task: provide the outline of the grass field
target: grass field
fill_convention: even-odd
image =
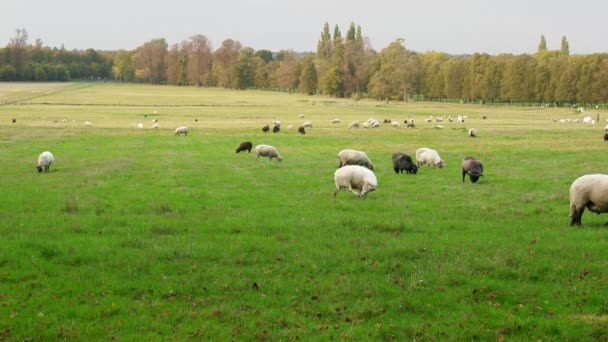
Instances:
[[[385,103],[263,92],[120,84],[0,84],[0,140],[0,340],[264,340],[608,340],[608,262],[606,217],[585,212],[581,229],[569,227],[569,186],[576,177],[590,173],[606,173],[606,144],[602,140],[606,111],[588,111],[585,115],[600,116],[600,125],[560,124],[550,119],[583,117],[570,109],[505,107],[432,103]],[[379,185],[364,201],[345,191],[332,198],[338,151],[345,148],[363,149],[374,163]],[[399,151],[415,156],[415,149],[425,146],[436,149],[448,165],[443,169],[423,168],[416,175],[394,174],[390,155]],[[234,151],[240,142],[246,140],[276,146],[284,159],[281,164]],[[349,121],[414,118],[417,128],[346,129]],[[477,185],[461,179],[460,161],[470,154],[484,161],[485,176]],[[423,122],[428,115],[468,115],[465,124],[444,122],[441,130]],[[44,150],[51,150],[56,157],[49,174],[35,172],[36,157]],[[261,132],[262,125],[281,120],[283,129],[277,134]],[[303,137],[293,128],[306,120],[314,123]],[[173,136],[175,127],[189,126],[189,136]],[[467,138],[467,128],[477,128],[479,138]],[[329,124],[334,117],[343,120],[339,126]],[[157,119],[161,129],[151,129],[153,119]]]

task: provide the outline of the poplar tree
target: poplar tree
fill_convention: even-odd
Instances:
[[[545,35],[541,35],[540,42],[538,46],[538,52],[545,51],[549,50],[547,48],[546,40],[544,36]]]
[[[561,53],[565,55],[569,55],[569,45],[565,35],[563,35],[561,41]]]

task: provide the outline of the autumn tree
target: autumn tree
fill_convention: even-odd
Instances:
[[[382,50],[379,55],[379,70],[373,74],[370,80],[369,89],[370,95],[379,99],[400,99],[407,100],[409,94],[413,92],[418,70],[418,64],[412,54],[408,52],[403,44],[404,39],[398,39]]]
[[[164,38],[159,38],[147,42],[142,46],[137,49],[136,67],[139,71],[139,75],[144,82],[155,83],[160,83],[166,79],[166,66],[167,44]]]
[[[242,47],[240,42],[231,39],[227,39],[222,42],[221,46],[213,55],[213,59],[218,85],[229,89],[234,87],[233,80],[234,82],[234,70],[239,58],[239,53]]]
[[[279,66],[276,71],[277,76],[277,81],[278,85],[282,88],[288,89],[291,93],[297,87],[298,83],[298,77],[297,62],[293,51],[281,51],[279,54]]]
[[[123,50],[119,50],[114,57],[112,67],[112,73],[114,80],[118,81],[129,82],[134,81],[135,69],[134,57],[134,53],[129,51]]]
[[[23,79],[23,69],[26,62],[27,54],[27,46],[28,34],[25,28],[21,29],[16,29],[16,36],[10,39],[8,46],[10,55],[10,61],[11,65],[15,68],[17,75],[17,79]]]
[[[212,60],[212,48],[211,43],[207,37],[199,34],[192,37],[186,46],[188,58],[187,77],[189,83],[197,87],[208,85],[208,81]]]
[[[303,60],[303,64],[299,82],[299,86],[300,92],[309,95],[315,94],[317,87],[317,77],[316,68],[314,62],[314,56],[308,54]]]

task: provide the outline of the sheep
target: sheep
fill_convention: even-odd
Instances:
[[[152,126],[152,128],[157,129],[159,128],[159,125],[156,123],[155,122]]]
[[[308,121],[307,121],[303,123],[299,126],[302,127],[306,128],[308,127],[312,128],[312,122]]]
[[[49,172],[50,166],[54,160],[54,157],[52,153],[48,151],[44,151],[39,155],[37,164],[36,168],[40,174],[44,168],[44,172]]]
[[[350,123],[347,128],[349,129],[354,128],[359,128],[360,126],[360,122],[358,121],[354,121]]]
[[[85,121],[84,126],[87,127],[92,127],[92,123],[89,121]]]
[[[280,130],[280,126],[276,125],[275,125],[272,130],[273,133],[278,133]]]
[[[431,165],[434,167],[443,168],[445,162],[440,158],[439,154],[435,150],[427,148],[419,148],[416,152],[416,163],[418,167],[420,167],[428,164],[429,166]]]
[[[189,129],[188,131],[188,127],[183,126],[181,127],[176,128],[174,135],[178,135],[176,136],[183,134],[186,136],[187,136]]]
[[[341,120],[337,118],[334,119],[330,122],[333,124],[337,124],[341,123]]]
[[[333,195],[334,199],[339,191],[344,188],[361,198],[366,198],[368,192],[376,190],[378,184],[377,179],[373,171],[361,166],[355,165],[347,165],[335,171],[334,175],[335,185],[335,190]]]
[[[592,118],[589,116],[587,116],[583,118],[582,121],[585,124],[591,123],[592,122]]]
[[[462,162],[462,180],[464,183],[465,175],[469,175],[472,183],[476,183],[480,177],[483,177],[483,165],[481,161],[473,157],[465,157]]]
[[[287,129],[292,129],[293,127],[293,125],[289,125],[288,124]]]
[[[138,123],[137,126],[138,128],[143,129],[143,123]]]
[[[357,165],[366,167],[371,170],[373,170],[373,165],[368,157],[365,152],[350,149],[346,149],[339,152],[338,156],[339,164],[338,169],[346,165]]]
[[[608,123],[605,127],[605,131],[608,132]]]
[[[266,133],[268,133],[270,129],[269,126],[270,125],[265,125],[264,127],[263,125],[262,131]]]
[[[304,118],[304,114],[300,114],[299,117],[300,118]]]
[[[362,128],[367,128],[365,129],[369,128],[370,125],[369,122],[363,122],[362,126],[364,127]]]
[[[417,165],[413,163],[413,161],[410,156],[404,153],[399,152],[392,155],[393,166],[395,173],[403,173],[404,169],[408,174],[416,174],[418,169]]]
[[[15,122],[16,124],[16,120],[14,117],[12,120],[13,125]]]
[[[584,175],[576,179],[572,184],[570,188],[570,208],[571,226],[580,226],[582,215],[585,209],[585,207],[591,211],[598,214],[608,212],[608,175],[600,174],[591,174],[587,175]]]
[[[389,119],[385,119],[384,118],[383,123],[388,124],[389,124],[393,122],[393,120]]]
[[[156,122],[154,123],[158,122],[158,119],[153,119],[152,122]]]
[[[298,133],[302,134],[303,135],[306,133],[304,127],[299,127],[298,129]]]
[[[400,125],[399,121],[392,121],[391,123],[392,127],[399,128],[400,126]]]
[[[405,120],[404,123],[406,123],[406,127],[409,128],[415,128],[414,120],[412,119],[408,119],[410,120]]]
[[[250,153],[252,148],[252,143],[249,141],[245,141],[247,142],[241,142],[239,146],[237,147],[236,152],[237,153],[247,150],[248,152],[249,153]]]
[[[263,145],[263,144],[255,147],[255,153],[256,159],[257,161],[260,156],[264,157],[268,157],[270,163],[272,160],[272,158],[276,158],[279,162],[283,161],[277,150],[275,147],[268,145]]]
[[[474,128],[470,128],[472,129],[469,129],[468,133],[469,137],[473,137],[473,138],[477,137],[477,130]]]
[[[376,128],[380,127],[380,122],[376,120],[374,120],[371,124],[372,128]]]
[[[608,134],[607,132],[604,136],[604,141],[608,141]]]
[[[280,127],[281,126],[281,122],[277,120],[275,120],[274,122],[273,120],[273,125],[276,126]]]

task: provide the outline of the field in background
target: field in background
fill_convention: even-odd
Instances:
[[[0,149],[4,165],[0,170],[0,337],[9,340],[40,339],[145,339],[190,338],[198,340],[309,339],[403,340],[608,339],[608,258],[605,217],[584,213],[582,229],[568,227],[568,188],[580,174],[606,173],[604,127],[608,112],[591,110],[581,115],[570,109],[416,103],[387,103],[263,92],[120,84],[0,84],[0,97],[10,104],[0,106]],[[344,191],[332,200],[337,154],[344,147],[365,150],[374,163],[380,187],[363,201]],[[396,175],[392,169],[391,154],[400,151],[411,155],[421,146],[435,148],[447,162],[445,169],[422,168],[417,175]],[[276,146],[284,159],[282,164],[234,152],[239,143],[246,140]],[[352,120],[413,118],[418,128],[345,129]],[[485,177],[478,184],[462,183],[459,161],[470,154],[484,161]],[[34,168],[39,152],[51,150],[56,159],[49,174],[38,174]],[[468,115],[464,124],[443,122],[443,130],[423,121],[429,116]],[[598,117],[600,124],[556,123],[551,119]],[[283,128],[278,134],[262,133],[261,126],[280,119]],[[172,136],[175,127],[190,126],[189,136]],[[304,121],[314,122],[303,137],[295,129]],[[465,134],[472,126],[480,132],[475,140]],[[152,120],[157,119],[161,129],[152,129]],[[331,125],[332,118],[341,118],[341,125]],[[86,129],[83,121],[92,121],[93,127]]]

